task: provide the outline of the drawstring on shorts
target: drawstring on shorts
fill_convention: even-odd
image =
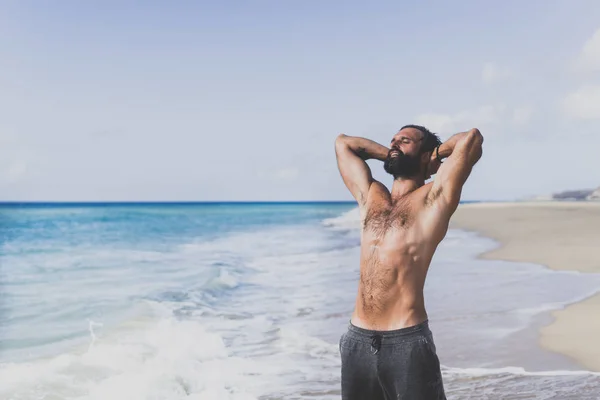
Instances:
[[[381,335],[376,334],[372,336],[371,347],[371,351],[373,354],[377,354],[379,351],[381,347],[382,337]]]

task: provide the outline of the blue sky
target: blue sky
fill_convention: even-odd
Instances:
[[[600,187],[600,6],[596,1],[412,2],[297,1],[213,2],[43,2],[25,1],[0,4],[0,200],[110,201],[123,200],[350,200],[336,167],[333,143],[338,133],[363,136],[386,144],[401,125],[421,122],[445,138],[456,132],[478,126],[485,136],[484,155],[464,190],[463,199],[514,199],[568,189]],[[375,177],[390,185],[391,181],[380,162],[369,161]]]

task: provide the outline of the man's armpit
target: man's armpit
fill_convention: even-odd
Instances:
[[[436,187],[432,187],[432,188],[429,192],[425,198],[425,204],[426,206],[430,206],[434,204],[436,200],[440,198],[442,195],[442,188],[443,187],[440,186]]]

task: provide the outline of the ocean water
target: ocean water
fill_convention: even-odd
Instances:
[[[358,283],[359,236],[357,214],[352,204],[290,204],[169,204],[0,206],[0,399],[262,399],[340,399],[338,339],[347,327]],[[548,312],[598,292],[600,276],[551,271],[538,265],[477,260],[476,255],[498,244],[470,232],[450,231],[434,258],[426,287],[427,306],[449,399],[600,399],[600,374],[589,372],[563,356],[543,351],[537,346],[537,329],[551,320]]]

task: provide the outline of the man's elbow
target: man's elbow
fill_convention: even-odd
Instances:
[[[474,128],[473,128],[467,134],[465,139],[468,144],[473,147],[477,147],[481,148],[484,140],[483,136],[479,130],[480,129]]]
[[[482,145],[483,143],[483,136],[478,129],[474,128],[467,132],[467,134],[459,140],[456,145],[454,151],[461,154],[464,154],[469,163],[473,165],[481,158],[483,151]]]
[[[470,156],[471,163],[474,164],[479,161],[483,154],[483,144],[484,138],[480,131],[476,127],[469,132],[468,137],[468,145]]]
[[[457,143],[455,149],[464,152],[470,153],[474,151],[477,151],[482,149],[483,140],[483,136],[479,130],[474,128],[469,131]]]
[[[467,134],[465,138],[466,142],[472,145],[481,146],[483,143],[483,135],[482,135],[480,130],[476,128],[472,128]]]
[[[341,133],[336,137],[335,142],[335,146],[337,147],[345,143],[347,137],[345,134]]]
[[[342,133],[336,137],[335,144],[335,148],[338,153],[344,150],[349,148],[349,146],[348,139],[350,137]]]

